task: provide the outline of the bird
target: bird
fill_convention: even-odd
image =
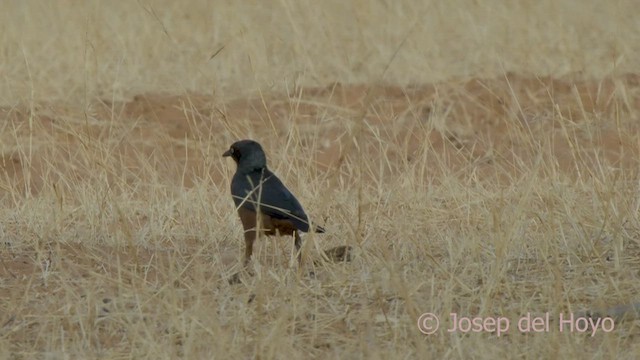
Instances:
[[[237,165],[236,171],[232,179],[230,189],[233,200],[244,230],[245,248],[244,263],[245,267],[249,263],[252,255],[254,242],[261,233],[268,236],[279,235],[293,235],[298,262],[301,263],[301,248],[302,242],[299,232],[306,232],[324,233],[325,229],[320,226],[312,225],[301,204],[276,175],[268,169],[266,155],[261,145],[254,140],[246,139],[234,142],[227,151],[222,154],[223,157],[231,157]]]

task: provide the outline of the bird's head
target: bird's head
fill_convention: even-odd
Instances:
[[[243,172],[249,172],[258,169],[265,168],[267,164],[266,157],[261,145],[257,142],[252,140],[241,140],[232,144],[228,150],[222,154],[223,157],[231,157],[236,162],[238,171]]]

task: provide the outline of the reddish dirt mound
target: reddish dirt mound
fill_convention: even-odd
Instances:
[[[90,177],[99,168],[110,168],[109,181],[132,184],[142,178],[141,169],[151,167],[164,181],[188,187],[200,179],[210,177],[217,183],[223,170],[219,165],[219,154],[235,139],[249,137],[259,139],[271,154],[280,154],[290,139],[299,139],[295,161],[309,162],[320,171],[338,172],[345,163],[357,161],[359,148],[367,161],[385,161],[382,177],[393,175],[398,165],[410,163],[425,150],[431,152],[430,176],[437,177],[442,162],[452,169],[473,165],[473,170],[487,177],[502,173],[506,179],[519,173],[519,166],[533,163],[542,150],[565,172],[574,173],[605,164],[616,167],[635,166],[638,156],[637,136],[640,104],[640,76],[630,75],[596,81],[576,81],[508,76],[498,79],[479,79],[466,82],[401,87],[377,85],[346,85],[337,83],[321,88],[299,88],[293,95],[268,94],[260,98],[235,100],[223,103],[210,96],[194,94],[177,95],[145,94],[124,102],[97,101],[84,109],[49,103],[0,109],[4,125],[4,151],[0,156],[0,169],[14,186],[25,187],[33,194],[43,187],[42,178],[53,180],[60,174],[71,174],[78,179]],[[103,165],[94,159],[105,159]]]

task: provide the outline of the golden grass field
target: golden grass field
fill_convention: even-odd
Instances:
[[[560,316],[640,302],[640,40],[639,3],[632,1],[559,0],[555,1],[246,1],[3,1],[0,25],[0,359],[269,359],[570,358],[639,359],[640,319],[634,314],[614,318],[615,328],[582,332],[559,328]],[[328,231],[306,236],[303,267],[292,262],[290,238],[260,239],[245,282],[230,286],[228,278],[241,269],[244,241],[228,188],[236,165],[220,156],[234,140],[257,139],[265,148],[271,168],[296,195],[312,218]],[[460,317],[509,318],[509,331],[449,331],[451,312]],[[343,245],[353,246],[355,257],[350,263],[323,262],[321,250]],[[550,318],[548,329],[526,333],[517,328],[518,319],[528,314]],[[441,327],[432,335],[423,334],[416,323],[423,312],[438,315]]]

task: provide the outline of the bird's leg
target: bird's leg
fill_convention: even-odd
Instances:
[[[246,268],[253,253],[253,244],[257,237],[258,225],[258,215],[253,211],[240,207],[237,211],[243,226],[244,231],[245,245],[245,251],[244,264]]]
[[[249,271],[248,267],[252,254],[253,246],[256,236],[256,230],[246,230],[244,234],[245,238],[245,247],[244,270]],[[228,281],[230,285],[241,283],[241,274],[243,271],[241,271],[234,274]]]
[[[245,251],[244,266],[247,267],[251,258],[253,249],[253,245],[256,238],[257,232],[254,230],[247,230],[244,235],[245,237]]]
[[[298,231],[294,229],[294,245],[296,250],[298,262],[298,265],[301,266],[302,260],[302,254],[301,250],[302,244],[302,239],[301,239]]]

